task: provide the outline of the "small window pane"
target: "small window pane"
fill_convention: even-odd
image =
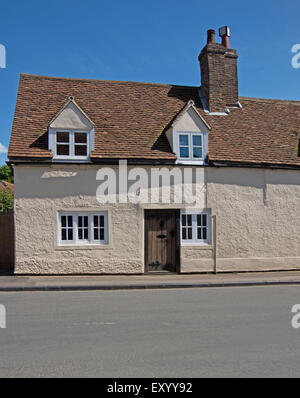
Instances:
[[[202,237],[202,229],[201,228],[197,228],[197,239],[200,239],[201,241]]]
[[[187,147],[180,147],[180,157],[183,158],[188,158],[189,156],[189,148]]]
[[[202,240],[203,238],[203,240],[207,240],[207,228],[203,228],[202,232],[203,232]]]
[[[185,240],[187,239],[186,234],[186,228],[183,228],[182,231],[182,239]]]
[[[75,145],[75,156],[87,156],[87,146],[85,145]]]
[[[75,143],[87,143],[87,133],[75,133]]]
[[[188,225],[191,226],[192,224],[192,215],[188,215],[187,217]]]
[[[188,239],[192,239],[192,228],[188,228]]]
[[[182,225],[185,226],[186,226],[186,215],[182,215]]]
[[[69,132],[58,132],[57,131],[56,136],[57,143],[69,143]]]
[[[207,216],[208,215],[204,214],[202,216],[202,224],[203,226],[207,226]]]
[[[193,146],[202,146],[202,136],[199,135],[199,136],[194,135],[193,138]]]
[[[193,157],[196,158],[202,158],[202,148],[200,147],[194,147],[193,150]]]
[[[87,228],[88,226],[88,216],[84,216],[84,227]]]
[[[78,239],[81,240],[83,239],[82,229],[79,229],[78,232]]]
[[[100,227],[104,228],[104,216],[100,216]]]
[[[62,216],[61,219],[61,225],[62,227],[66,227],[66,216]]]
[[[73,240],[73,230],[72,229],[68,229],[68,240]]]
[[[84,229],[84,239],[87,240],[88,240],[88,229]]]
[[[100,229],[100,240],[104,240],[105,239],[104,234],[104,229]]]
[[[94,216],[94,227],[97,227],[98,225],[98,216]]]
[[[68,216],[68,227],[73,227],[73,217],[72,216]]]
[[[99,240],[99,231],[97,227],[95,230],[94,228],[94,240]]]
[[[179,139],[180,145],[187,146],[188,146],[188,135],[180,135]]]
[[[57,155],[62,156],[69,156],[69,145],[64,145],[58,144],[57,147]]]
[[[61,234],[62,237],[61,238],[62,240],[66,240],[67,238],[67,233],[66,229],[62,229]]]

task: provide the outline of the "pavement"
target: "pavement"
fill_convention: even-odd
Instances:
[[[63,290],[67,291],[80,290],[118,290],[141,289],[160,289],[183,288],[225,287],[244,286],[286,285],[296,285],[300,284],[300,270],[296,271],[266,272],[229,273],[209,274],[168,274],[162,273],[158,274],[136,275],[102,275],[94,276],[90,275],[36,276],[23,276],[19,275],[7,276],[0,276],[0,292],[9,291],[56,291]]]
[[[295,304],[300,302],[300,286],[256,286],[250,287],[222,287],[218,288],[96,291],[0,292],[0,302],[6,309],[6,328],[0,328],[0,378],[31,377],[79,378],[85,377],[104,378],[133,378],[137,384],[140,377],[158,378],[167,377],[176,378],[191,377],[238,377],[243,378],[270,377],[274,378],[291,377],[300,378],[300,328],[294,329],[292,319],[296,320],[299,327],[299,315],[291,312]],[[209,388],[214,390],[214,383]]]

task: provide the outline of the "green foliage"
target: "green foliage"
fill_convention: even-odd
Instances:
[[[4,180],[9,182],[12,183],[13,183],[13,178],[11,170],[9,166],[8,165],[4,165],[0,167],[0,181]]]
[[[0,212],[7,212],[13,210],[13,193],[8,189],[6,188],[2,191],[0,191]]]

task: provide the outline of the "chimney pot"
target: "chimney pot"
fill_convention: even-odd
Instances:
[[[219,35],[222,39],[222,45],[226,48],[230,48],[229,40],[230,34],[230,30],[228,26],[224,26],[220,28],[219,29]]]
[[[211,44],[215,43],[215,31],[214,29],[210,29],[208,30],[207,31],[207,44]]]

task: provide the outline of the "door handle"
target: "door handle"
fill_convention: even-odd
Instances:
[[[163,234],[159,234],[161,235],[157,235],[157,238],[163,239],[167,237],[167,235]]]

